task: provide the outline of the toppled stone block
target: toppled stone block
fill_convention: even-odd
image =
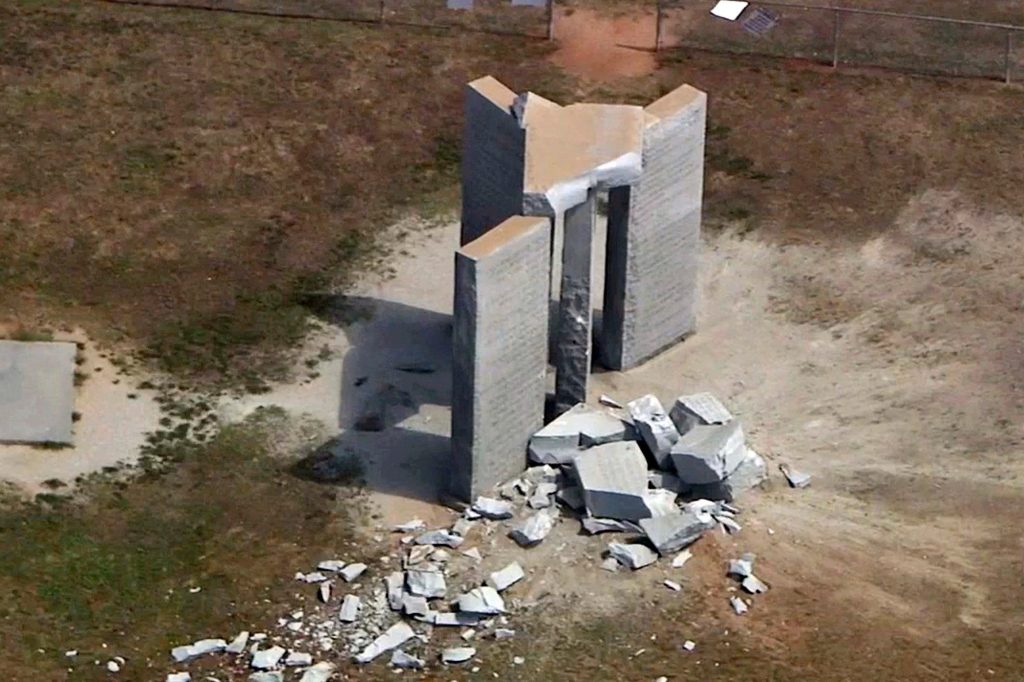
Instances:
[[[339,620],[348,623],[355,622],[358,617],[361,601],[360,597],[350,594],[344,597],[339,614]]]
[[[642,530],[661,555],[666,555],[674,552],[694,542],[702,536],[705,532],[715,527],[715,519],[709,513],[695,513],[691,511],[679,511],[672,514],[643,519],[639,523]]]
[[[441,659],[444,664],[453,664],[462,663],[471,659],[476,653],[476,649],[472,647],[454,647],[444,649],[441,654]]]
[[[657,559],[659,555],[644,545],[635,544],[612,543],[608,544],[608,549],[609,555],[621,564],[633,570],[637,570],[654,563]]]
[[[694,426],[673,445],[670,452],[671,461],[680,480],[685,483],[695,485],[718,483],[726,479],[742,462],[746,455],[746,450],[743,431],[738,421],[733,421],[723,425],[702,425]]]
[[[419,545],[429,545],[436,546],[441,545],[456,548],[465,540],[461,536],[446,530],[429,531],[420,535],[415,538],[415,543]]]
[[[254,653],[250,663],[251,667],[260,670],[267,670],[276,667],[286,653],[285,649],[279,646],[275,646],[268,649],[258,651]]]
[[[700,425],[715,425],[725,424],[733,420],[732,414],[711,393],[700,393],[677,397],[670,414],[670,418],[680,434],[685,434],[694,427]]]
[[[460,596],[458,600],[459,612],[483,615],[497,615],[505,612],[505,603],[495,588],[488,586],[483,586],[474,589]]]
[[[649,394],[628,403],[627,407],[635,426],[655,464],[659,468],[667,468],[669,461],[668,454],[673,445],[679,440],[679,434],[657,397]]]
[[[512,562],[500,570],[491,573],[487,581],[489,585],[499,592],[503,591],[525,577],[525,573],[518,562]]]
[[[531,437],[528,450],[529,458],[538,464],[559,465],[566,465],[585,448],[611,442],[636,439],[636,433],[632,426],[615,416],[580,403],[558,417]]]
[[[403,621],[399,621],[390,627],[359,654],[355,657],[355,661],[361,664],[368,663],[381,654],[398,647],[414,637],[415,633],[409,625]]]
[[[573,461],[575,475],[583,491],[584,502],[590,515],[595,517],[634,521],[652,515],[644,497],[647,490],[647,470],[646,459],[636,442],[617,442],[594,447],[577,456]]]
[[[407,653],[400,649],[396,649],[392,654],[390,662],[391,666],[401,669],[414,670],[422,670],[425,664],[424,660]]]
[[[541,510],[531,516],[518,527],[512,530],[509,535],[516,543],[523,547],[530,547],[540,543],[553,529],[555,517],[547,510]]]
[[[421,570],[411,569],[406,572],[406,587],[411,594],[428,598],[428,599],[445,597],[446,592],[446,585],[444,576],[441,571],[433,570]]]
[[[514,513],[514,507],[511,502],[481,496],[476,498],[471,508],[483,517],[494,520],[499,520],[511,518]]]

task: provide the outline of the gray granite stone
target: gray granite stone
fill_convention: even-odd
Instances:
[[[647,472],[646,459],[636,442],[617,442],[594,447],[575,457],[572,463],[575,475],[583,491],[583,497],[589,514],[595,517],[634,521],[652,515],[644,497],[647,490]]]
[[[591,284],[593,242],[596,207],[596,192],[592,189],[588,192],[586,201],[565,211],[564,217],[559,310],[554,332],[553,364],[555,369],[555,412],[561,413],[586,400],[591,364],[592,319]]]
[[[583,403],[579,403],[563,413],[532,436],[529,442],[529,458],[538,464],[561,465],[569,464],[584,448],[612,442],[637,439],[635,429],[620,418],[604,410],[593,408]]]
[[[711,394],[707,392],[689,395],[684,395],[677,398],[670,413],[670,417],[680,434],[684,434],[697,425],[725,424],[733,419],[732,414]]]
[[[74,375],[76,348],[75,343],[53,342],[25,342],[0,340],[0,442],[72,443],[72,416],[74,404]]]
[[[682,482],[693,485],[711,484],[723,481],[740,466],[747,454],[742,427],[737,420],[721,425],[700,425],[692,427],[671,449],[670,457],[677,475]]]
[[[658,468],[666,468],[670,465],[669,451],[679,438],[679,434],[659,400],[653,395],[646,395],[628,403],[627,407],[635,427],[655,464]]]
[[[707,531],[715,527],[715,522],[712,516],[706,513],[702,514],[685,511],[681,511],[676,513],[639,520],[639,524],[648,539],[662,556],[675,552],[696,541]]]

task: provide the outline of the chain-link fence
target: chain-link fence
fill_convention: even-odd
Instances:
[[[752,2],[734,22],[710,14],[715,0],[659,0],[656,44],[661,50],[682,47],[813,60],[837,67],[844,64],[887,68],[924,73],[1004,79],[1007,83],[1024,76],[1024,26],[965,20],[864,9],[816,6],[772,1]]]
[[[998,78],[1008,82],[1024,78],[1024,26],[864,9],[801,4],[772,0],[752,1],[735,22],[710,14],[716,0],[621,0],[613,6],[618,11],[632,11],[652,19],[651,49],[660,50],[683,47],[811,60],[835,66],[847,64],[947,75]],[[576,6],[573,0],[104,0],[132,4],[169,6],[293,17],[474,30],[549,39],[557,36],[557,17]]]

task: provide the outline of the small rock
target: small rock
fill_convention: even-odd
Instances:
[[[462,554],[478,562],[482,560],[482,557],[480,553],[478,548],[475,547],[462,551]]]
[[[224,652],[231,654],[239,654],[243,653],[247,645],[250,635],[249,631],[242,631],[225,647]]]
[[[329,580],[325,582],[320,584],[318,591],[318,595],[320,599],[323,603],[328,603],[330,600],[332,588],[332,584]]]
[[[668,588],[673,591],[680,591],[683,587],[678,583],[668,579],[664,580],[664,585]]]
[[[287,667],[291,667],[310,666],[312,663],[312,655],[308,653],[291,651],[288,654],[284,661],[284,665]]]
[[[604,570],[611,572],[618,572],[620,565],[619,561],[615,557],[609,556],[602,562],[601,567]]]
[[[654,395],[645,395],[627,404],[627,408],[633,420],[635,426],[653,459],[659,468],[666,468],[670,461],[668,455],[672,447],[679,439],[679,433],[660,402]]]
[[[692,557],[692,552],[688,549],[684,549],[676,555],[673,559],[671,564],[673,568],[679,568],[683,567],[688,560]]]
[[[436,613],[433,620],[435,626],[463,627],[470,626],[475,626],[479,624],[483,617],[479,614],[464,612],[443,612],[441,613]]]
[[[441,659],[444,664],[453,664],[462,663],[471,659],[477,653],[474,647],[453,647],[444,649],[441,654]]]
[[[493,520],[499,520],[511,518],[514,512],[514,507],[511,502],[480,496],[476,500],[473,504],[472,509],[484,517]]]
[[[109,672],[116,673],[121,670],[121,665],[117,662],[113,660],[107,661],[106,667]]]
[[[74,657],[78,655],[78,651],[76,650],[69,650],[64,653],[65,657]]]
[[[513,657],[513,664],[516,665],[523,665],[525,662],[525,658],[520,656],[517,656]]]
[[[525,577],[525,573],[518,562],[513,562],[498,571],[492,572],[489,576],[487,583],[492,587],[499,592],[503,591]]]
[[[696,643],[691,640],[686,640],[682,646],[683,649],[687,651],[693,651],[696,647]]]
[[[320,662],[308,668],[303,675],[299,682],[328,682],[333,676],[336,667],[333,663],[325,662]]]
[[[611,557],[615,559],[621,564],[633,570],[637,570],[653,563],[657,560],[658,554],[644,545],[636,544],[613,543],[608,544],[608,550]]]
[[[430,610],[426,597],[407,594],[403,597],[402,609],[407,615],[414,616],[426,616]]]
[[[346,562],[336,559],[332,559],[330,560],[325,560],[318,563],[317,568],[318,570],[332,572],[336,573],[341,571],[346,566]]]
[[[251,674],[248,678],[248,682],[283,682],[284,678],[283,673],[279,671],[270,671],[268,672],[259,672]]]
[[[399,572],[393,572],[384,579],[385,589],[389,606],[392,610],[397,611],[402,610],[403,589],[405,578],[404,574]]]
[[[296,575],[296,579],[300,581],[312,584],[318,583],[327,580],[326,576],[318,571],[306,574],[298,573]]]
[[[460,612],[482,615],[495,615],[504,613],[505,609],[504,601],[494,588],[487,586],[483,586],[474,589],[460,596],[458,600],[458,605]]]
[[[742,579],[752,575],[752,569],[756,556],[751,553],[744,553],[740,559],[730,561],[728,566],[727,575]]]
[[[754,575],[750,574],[743,579],[741,583],[742,588],[749,593],[754,594],[760,594],[768,591],[768,586]]]
[[[250,665],[254,668],[261,670],[266,670],[276,667],[286,652],[285,648],[278,646],[271,647],[273,648],[257,651],[253,656]]]
[[[464,537],[469,533],[474,526],[474,522],[464,518],[459,518],[453,525],[450,532],[459,536]]]
[[[425,664],[424,660],[407,653],[400,649],[396,649],[392,654],[390,663],[394,668],[413,670],[419,670],[423,668]]]
[[[540,482],[527,502],[528,506],[533,509],[544,509],[550,507],[552,504],[551,496],[557,492],[558,488],[556,483],[552,482]]]
[[[468,641],[472,640],[476,635],[476,631],[471,628],[467,628],[460,635],[463,640]]]
[[[450,532],[446,530],[434,530],[422,534],[416,537],[415,542],[419,545],[430,545],[434,546],[441,545],[456,548],[464,542],[464,538],[459,535]]]
[[[586,516],[581,519],[581,524],[583,528],[588,534],[593,535],[609,532],[641,532],[639,528],[634,524],[630,522]]]
[[[793,488],[805,488],[809,486],[811,482],[811,476],[795,469],[786,464],[780,464],[779,467],[789,484]]]
[[[445,597],[446,591],[446,585],[443,573],[433,570],[411,570],[406,571],[405,578],[406,587],[410,593],[428,598],[428,599]]]
[[[599,398],[599,402],[603,405],[614,408],[623,409],[623,405],[609,396],[602,394]]]
[[[393,527],[393,532],[406,532],[410,533],[420,531],[426,528],[425,522],[417,518],[405,523],[397,525]]]
[[[355,622],[358,617],[361,604],[361,598],[353,594],[349,594],[344,597],[339,614],[339,621],[349,623]]]
[[[545,510],[541,510],[530,517],[521,525],[513,530],[509,535],[516,543],[523,547],[530,547],[540,543],[552,531],[554,524],[554,517]]]
[[[742,615],[749,610],[747,604],[739,598],[733,595],[730,599],[730,604],[737,615]]]
[[[390,627],[359,654],[355,658],[356,662],[363,664],[368,663],[381,654],[385,652],[399,647],[409,640],[415,637],[415,633],[410,626],[403,621],[399,621]]]
[[[362,563],[354,563],[346,566],[340,572],[341,577],[347,582],[351,582],[360,576],[368,567]]]
[[[494,638],[498,640],[510,639],[515,637],[516,631],[512,629],[504,628],[496,628],[494,632]]]
[[[191,682],[192,678],[189,672],[181,672],[179,673],[171,673],[166,676],[165,682]]]

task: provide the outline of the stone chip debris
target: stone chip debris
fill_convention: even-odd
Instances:
[[[695,426],[685,433],[670,449],[669,457],[679,479],[686,484],[697,485],[718,483],[724,480],[740,466],[746,456],[746,448],[743,430],[739,422],[731,421],[725,424],[699,425]]]
[[[716,523],[713,517],[707,513],[699,513],[687,510],[683,510],[676,513],[640,520],[640,527],[659,553],[663,556],[676,552],[699,539],[705,532],[715,527]]]
[[[768,586],[753,574],[750,574],[742,580],[741,585],[744,590],[751,594],[760,594],[768,591]]]
[[[192,679],[190,673],[186,672],[181,672],[177,673],[171,673],[166,676],[165,682],[191,682]]]
[[[628,403],[627,408],[637,430],[655,463],[661,468],[666,468],[668,463],[668,454],[672,447],[679,439],[679,433],[658,398],[649,394]]]
[[[401,646],[414,637],[415,633],[409,625],[403,621],[398,621],[387,629],[384,633],[379,636],[359,654],[355,658],[357,663],[365,664],[371,661],[381,654]]]
[[[608,551],[610,556],[618,561],[620,564],[633,570],[637,570],[654,563],[659,555],[644,545],[638,544],[626,544],[613,542],[608,545]]]
[[[400,649],[396,649],[392,654],[390,661],[390,665],[398,669],[417,670],[423,669],[425,662],[424,660],[407,653]]]
[[[301,677],[300,682],[327,682],[333,677],[336,666],[328,662],[321,662],[313,665],[306,669]]]
[[[472,647],[453,647],[444,649],[441,655],[442,662],[446,664],[453,664],[462,663],[469,660],[476,655],[476,649]]]
[[[669,415],[678,432],[683,435],[698,425],[708,425],[725,424],[733,420],[733,416],[729,411],[714,395],[705,392],[691,395],[684,395],[677,398]]]
[[[746,613],[749,609],[747,605],[743,600],[733,595],[730,599],[730,604],[737,615],[742,615]]]
[[[805,488],[809,486],[811,482],[811,476],[803,472],[797,470],[786,464],[780,464],[779,468],[792,488]]]
[[[339,573],[346,582],[351,582],[360,576],[367,568],[366,564],[360,563],[354,563],[345,566]]]
[[[460,596],[458,601],[459,612],[482,615],[497,615],[505,612],[505,603],[495,588],[488,586],[483,586],[474,589]]]
[[[473,511],[488,519],[495,520],[507,519],[512,517],[514,513],[514,505],[508,501],[480,496],[474,502],[472,506]]]
[[[285,649],[279,646],[275,646],[264,650],[259,650],[254,653],[250,663],[251,667],[260,670],[267,670],[276,667],[286,653]]]
[[[188,645],[176,647],[171,652],[172,658],[179,663],[188,661],[201,656],[214,653],[218,653],[225,650],[227,643],[224,639],[203,639]]]
[[[258,672],[251,674],[248,678],[248,682],[284,682],[284,676],[282,672],[278,671],[264,671],[262,672]]]
[[[528,446],[529,459],[537,464],[566,465],[585,448],[611,442],[635,439],[635,432],[632,426],[612,414],[580,403],[563,413],[531,437]]]
[[[420,535],[415,538],[414,542],[419,545],[430,545],[434,546],[441,545],[456,548],[464,542],[464,537],[446,530],[429,531]]]
[[[317,568],[320,571],[334,572],[335,573],[339,572],[346,566],[346,562],[336,559],[332,559],[330,560],[325,560],[318,563]]]
[[[525,577],[525,573],[518,562],[513,562],[498,571],[490,573],[487,584],[499,592],[503,591]]]
[[[240,654],[244,652],[248,643],[250,636],[249,631],[242,631],[225,647],[224,652],[231,654]]]
[[[409,569],[405,575],[405,583],[408,590],[411,594],[429,598],[441,598],[445,596],[447,590],[444,575],[440,570],[423,570]]]
[[[360,596],[349,594],[344,597],[339,613],[339,620],[343,622],[350,623],[355,622],[358,617],[361,604]]]

